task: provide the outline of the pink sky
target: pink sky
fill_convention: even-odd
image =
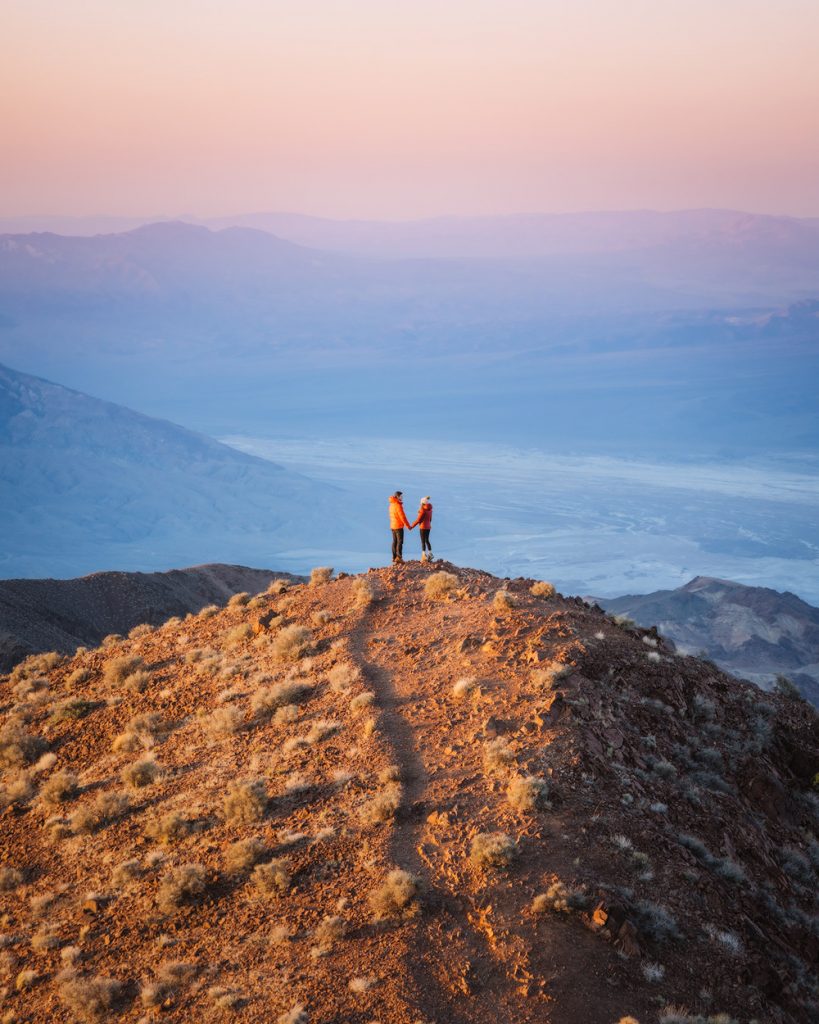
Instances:
[[[337,217],[406,218],[438,214],[631,208],[723,207],[819,216],[819,1],[802,0],[423,0],[3,0],[0,16],[0,214],[223,214],[255,210],[290,210]]]

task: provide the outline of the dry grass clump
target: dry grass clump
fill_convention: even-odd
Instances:
[[[312,613],[311,618],[312,623],[316,626],[319,627],[326,624],[332,620],[332,614],[326,609],[320,609]]]
[[[116,633],[112,633],[105,636],[101,641],[100,646],[103,650],[114,646],[122,642],[125,638],[120,634]]]
[[[494,833],[481,833],[475,836],[471,842],[469,857],[473,864],[482,868],[505,868],[510,865],[517,851],[517,847],[515,841],[505,833],[496,832]]]
[[[104,683],[114,686],[121,686],[132,674],[144,669],[144,658],[137,656],[123,656],[112,659],[106,663],[103,674]]]
[[[360,694],[359,694],[350,701],[350,709],[354,711],[358,711],[366,708],[372,705],[376,699],[376,694],[371,691],[366,691]]]
[[[249,623],[241,623],[226,632],[225,637],[226,643],[231,646],[238,646],[253,635],[252,625]]]
[[[282,683],[269,687],[263,687],[255,692],[250,701],[251,709],[257,721],[268,721],[277,710],[283,707],[296,704],[312,692],[312,687],[307,683],[297,680],[286,680]]]
[[[339,662],[332,667],[328,673],[328,680],[333,691],[343,693],[347,692],[350,689],[360,680],[361,676],[359,668],[353,664],[348,662]]]
[[[114,1008],[122,990],[122,984],[114,979],[97,975],[83,976],[69,970],[58,976],[60,1000],[69,1012],[73,1014],[78,1020],[92,1024],[106,1019]]]
[[[206,730],[211,737],[220,738],[233,735],[241,729],[244,723],[242,712],[238,708],[229,705],[217,708],[208,714],[204,722]]]
[[[153,784],[161,774],[161,768],[152,755],[146,756],[124,767],[121,773],[121,779],[125,784],[135,788],[142,788]]]
[[[367,607],[375,600],[376,594],[375,590],[371,582],[365,577],[358,577],[353,583],[351,588],[354,606],[362,608]]]
[[[247,592],[239,592],[231,596],[226,605],[231,608],[241,607],[247,605],[250,600],[251,595]]]
[[[457,680],[453,687],[453,696],[459,699],[465,698],[476,690],[477,686],[477,678],[473,676],[466,676]]]
[[[517,601],[514,595],[505,589],[500,589],[495,594],[493,598],[493,609],[500,614],[514,609],[517,605]]]
[[[555,587],[551,583],[544,581],[535,581],[530,589],[533,596],[539,597],[550,598],[554,596],[555,592]]]
[[[244,1004],[245,998],[241,991],[237,989],[220,986],[213,986],[208,989],[208,997],[217,1009],[236,1009]]]
[[[294,703],[277,708],[272,718],[273,723],[279,725],[295,722],[298,717],[299,708]]]
[[[373,976],[353,977],[348,983],[348,989],[355,994],[364,994],[378,984],[378,979]]]
[[[341,916],[325,916],[314,930],[313,936],[320,950],[325,951],[330,949],[345,937],[347,930],[347,924]]]
[[[192,826],[190,820],[178,812],[171,811],[150,819],[145,826],[146,835],[153,839],[166,845],[177,841],[190,833]]]
[[[29,733],[19,721],[11,720],[0,730],[0,767],[21,767],[34,761],[47,747],[47,742],[37,735]]]
[[[45,781],[40,789],[40,798],[48,804],[55,805],[67,802],[75,798],[79,792],[79,784],[77,776],[71,772],[64,769],[54,773]]]
[[[160,908],[166,912],[170,912],[182,905],[194,901],[205,892],[207,881],[205,868],[202,864],[194,863],[179,866],[170,870],[163,878],[160,884],[157,898]]]
[[[50,925],[43,925],[30,937],[30,944],[31,948],[38,951],[54,949],[60,945],[60,940],[59,935],[54,926]]]
[[[484,745],[484,763],[487,770],[491,771],[507,767],[515,761],[515,753],[506,737],[499,736],[487,741]]]
[[[506,792],[508,802],[515,810],[523,812],[531,812],[540,807],[548,807],[548,784],[544,779],[529,775],[516,777],[510,782]]]
[[[129,631],[128,636],[129,639],[138,639],[150,634],[154,631],[154,627],[146,622],[135,626]]]
[[[309,586],[316,587],[329,582],[332,577],[334,570],[332,567],[325,566],[313,568],[310,575]]]
[[[130,858],[117,865],[113,870],[111,876],[111,884],[116,888],[120,888],[127,884],[140,878],[142,871],[139,860],[134,858]]]
[[[80,808],[72,815],[70,823],[71,831],[75,834],[89,834],[100,830],[115,821],[123,817],[130,809],[130,800],[127,794],[112,792],[107,792],[99,795],[95,801]]]
[[[30,990],[40,979],[38,972],[32,969],[24,969],[18,973],[15,979],[15,988],[18,992]]]
[[[313,745],[316,743],[321,742],[337,734],[342,728],[340,723],[329,720],[322,720],[315,722],[304,738],[308,745]]]
[[[532,673],[532,681],[545,688],[549,688],[553,686],[555,682],[569,674],[573,671],[573,666],[557,661],[552,661]]]
[[[306,654],[311,640],[311,633],[308,628],[297,624],[292,624],[281,629],[274,639],[271,644],[271,651],[275,657],[282,661],[297,661]]]
[[[268,586],[265,592],[269,594],[278,595],[282,594],[288,590],[288,581],[284,579],[278,578],[272,580]]]
[[[449,594],[453,592],[457,586],[458,580],[454,574],[444,571],[440,571],[430,575],[426,580],[424,586],[424,590],[426,597],[432,600],[443,600],[447,598]]]
[[[289,1010],[283,1013],[278,1016],[276,1024],[309,1024],[309,1016],[303,1005],[297,1003]]]
[[[567,914],[587,910],[590,904],[589,898],[580,890],[570,888],[559,880],[550,884],[546,892],[535,896],[532,903],[532,913],[537,914],[552,912]]]
[[[62,721],[71,720],[79,720],[85,717],[92,711],[100,706],[98,702],[86,700],[79,698],[69,698],[59,702],[55,706],[49,717],[49,724],[56,724]]]
[[[401,917],[411,917],[418,913],[419,908],[418,899],[421,884],[417,877],[402,869],[394,869],[388,875],[385,881],[370,893],[369,902],[377,920]]]
[[[392,820],[400,809],[403,794],[401,784],[394,783],[387,785],[385,789],[366,802],[361,809],[361,819],[366,823],[371,824],[382,823]]]
[[[264,841],[258,837],[250,837],[230,844],[225,855],[225,865],[228,871],[237,872],[248,870],[256,864],[268,853],[268,849]]]
[[[260,778],[242,781],[236,781],[230,784],[223,800],[223,813],[227,821],[238,823],[249,823],[257,821],[263,818],[267,810],[268,800],[265,781]]]
[[[151,712],[136,716],[129,721],[124,732],[117,736],[112,745],[112,751],[117,752],[133,752],[142,748],[148,749],[165,738],[172,729],[172,725],[164,720],[158,713]]]
[[[143,983],[140,992],[140,999],[143,1006],[147,1008],[161,1006],[167,999],[175,994],[181,986],[196,973],[197,969],[195,965],[179,961],[162,963],[157,969],[153,981]]]
[[[24,877],[21,871],[15,868],[8,866],[2,866],[0,869],[0,892],[9,892],[13,891],[23,883]]]
[[[15,806],[22,807],[35,796],[35,790],[30,773],[22,773],[14,779],[0,787],[0,808]]]
[[[93,672],[90,668],[84,667],[79,667],[69,674],[66,680],[68,685],[79,685],[89,681],[93,676]]]
[[[218,605],[212,604],[204,607],[198,612],[198,616],[204,619],[208,619],[213,617],[219,613],[220,609]]]
[[[257,864],[252,872],[251,881],[259,893],[266,894],[283,891],[290,886],[291,874],[286,861],[282,858],[273,858],[269,862]]]

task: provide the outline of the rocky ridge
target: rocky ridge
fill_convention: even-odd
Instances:
[[[677,655],[654,630],[621,627],[600,610],[524,579],[502,581],[476,570],[412,563],[353,577],[316,573],[312,585],[273,583],[265,593],[66,657],[43,655],[23,663],[1,683],[0,757],[4,766],[0,860],[3,1009],[7,1020],[127,1020],[430,1024],[504,1021],[607,1024],[620,1020],[809,1023],[817,1014],[817,922],[819,719],[806,702],[760,691],[695,658]]]

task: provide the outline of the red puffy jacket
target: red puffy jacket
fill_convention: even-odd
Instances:
[[[432,513],[433,507],[431,503],[421,503],[416,520],[412,523],[410,529],[418,525],[420,529],[431,529]]]

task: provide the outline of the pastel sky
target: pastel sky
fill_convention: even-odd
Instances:
[[[633,208],[729,207],[768,212],[819,216],[819,2],[813,0],[309,0],[0,0],[0,214],[224,214],[257,210],[291,210],[336,217],[407,218],[438,214]]]

